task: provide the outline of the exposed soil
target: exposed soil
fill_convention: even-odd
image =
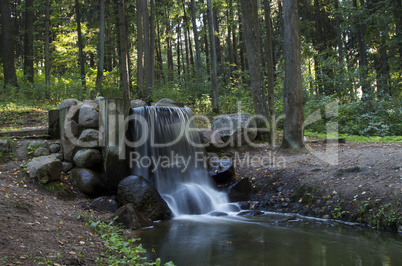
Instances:
[[[252,199],[254,202],[248,208],[273,211],[297,213],[302,215],[356,222],[390,230],[401,230],[402,221],[401,217],[402,213],[402,143],[394,143],[379,144],[371,143],[325,144],[321,143],[308,143],[308,153],[293,154],[261,144],[254,148],[247,147],[238,150],[233,154],[236,158],[237,174],[238,178],[247,177],[252,181],[254,195]]]
[[[401,215],[402,191],[402,143],[380,144],[363,144],[359,143],[333,144],[309,143],[309,152],[297,154],[285,152],[265,144],[233,150],[228,153],[236,159],[236,178],[248,177],[253,185],[253,195],[247,207],[255,209],[294,213],[325,218],[333,218],[352,221],[370,222],[369,212],[391,209]],[[88,200],[72,188],[67,176],[61,177],[60,181],[69,193],[51,192],[45,189],[29,178],[21,165],[27,164],[21,147],[18,151],[15,160],[0,165],[0,265],[30,265],[45,262],[55,265],[97,265],[96,260],[104,249],[100,240],[86,224],[85,214],[92,213],[95,217],[102,214],[84,208]],[[323,160],[321,154],[325,152],[338,156]],[[359,216],[354,215],[360,208],[365,208]],[[338,164],[332,164],[334,158],[338,158]],[[389,202],[391,207],[385,207]]]

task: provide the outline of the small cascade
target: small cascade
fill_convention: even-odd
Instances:
[[[132,148],[129,158],[132,169],[132,174],[144,176],[158,191],[167,203],[176,217],[185,214],[205,214],[213,211],[230,212],[230,206],[227,194],[216,190],[212,181],[208,174],[203,150],[197,129],[193,119],[191,110],[187,107],[161,107],[145,106],[147,107],[132,108],[130,112],[130,119],[128,135]]]

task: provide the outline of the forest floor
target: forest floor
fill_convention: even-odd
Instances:
[[[253,195],[249,207],[255,209],[299,214],[323,218],[366,223],[377,223],[378,227],[400,227],[401,223],[400,219],[402,207],[402,143],[357,143],[335,144],[312,143],[309,138],[307,153],[291,153],[260,143],[253,147],[245,147],[226,151],[236,162],[236,178],[248,177],[253,185]],[[72,188],[67,176],[60,179],[61,186],[65,186],[68,193],[60,193],[44,187],[28,177],[24,170],[27,160],[23,147],[24,142],[20,139],[17,143],[17,154],[13,160],[0,164],[0,265],[30,265],[37,264],[60,265],[97,265],[96,260],[105,249],[101,239],[86,225],[90,216],[98,218],[104,215],[86,208],[88,200]],[[43,122],[38,121],[38,125],[43,127]]]

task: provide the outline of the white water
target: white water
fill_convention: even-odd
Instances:
[[[188,214],[205,214],[213,211],[228,212],[234,207],[230,204],[226,193],[220,192],[215,189],[214,184],[208,174],[204,157],[204,151],[200,144],[199,134],[192,118],[191,110],[186,107],[182,108],[176,107],[149,107],[132,108],[130,114],[135,117],[130,126],[132,141],[138,141],[142,138],[146,139],[145,143],[134,147],[136,163],[132,170],[132,174],[144,176],[158,191],[167,203],[175,217]]]

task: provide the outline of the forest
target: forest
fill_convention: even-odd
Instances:
[[[141,99],[149,103],[168,98],[191,107],[196,114],[212,115],[241,111],[268,116],[281,132],[287,126],[282,113],[294,114],[299,122],[318,110],[322,110],[323,119],[306,124],[305,131],[325,133],[328,122],[336,122],[340,134],[367,136],[399,136],[402,131],[402,60],[402,11],[401,0],[217,0],[57,0],[1,0],[1,44],[0,105],[20,104],[38,106],[55,106],[65,98],[92,99],[98,96]],[[326,107],[335,101],[338,107],[336,114],[325,113]]]

